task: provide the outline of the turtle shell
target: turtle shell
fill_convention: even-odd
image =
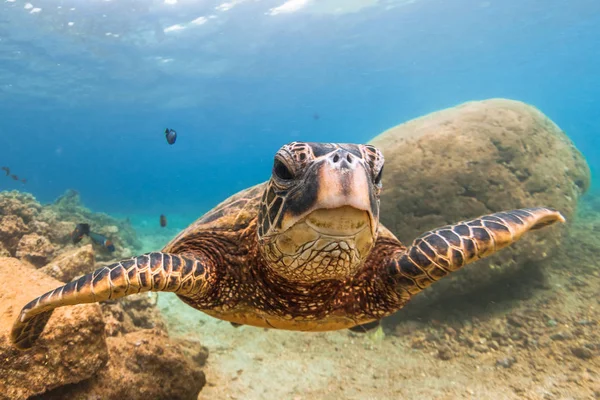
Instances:
[[[252,222],[256,220],[261,201],[261,197],[268,182],[264,182],[238,192],[226,199],[192,223],[165,246],[162,251],[167,252],[181,252],[185,250],[178,245],[181,240],[197,233],[210,231],[219,232],[226,232],[234,234],[248,227]]]

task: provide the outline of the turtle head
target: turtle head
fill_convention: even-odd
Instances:
[[[382,153],[373,146],[367,145],[293,142],[282,147],[275,156],[272,175],[263,195],[258,216],[258,237],[260,250],[270,268],[287,279],[302,282],[315,282],[328,279],[343,279],[355,274],[372,249],[377,235],[382,172],[384,161]]]

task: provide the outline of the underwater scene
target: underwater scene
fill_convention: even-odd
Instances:
[[[0,399],[290,399],[509,399],[547,400],[600,399],[600,3],[593,0],[0,0]]]

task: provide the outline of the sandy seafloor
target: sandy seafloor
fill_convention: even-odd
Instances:
[[[559,254],[542,266],[546,278],[539,287],[520,296],[500,300],[485,306],[485,312],[452,320],[438,321],[426,316],[419,321],[404,321],[395,327],[386,326],[384,337],[376,333],[356,334],[346,330],[322,333],[305,333],[270,330],[246,326],[234,328],[229,323],[212,318],[184,304],[173,294],[159,293],[159,306],[168,324],[170,334],[197,338],[210,350],[206,370],[207,382],[198,399],[545,399],[600,399],[600,222],[600,212],[583,213],[575,223],[571,236]],[[146,251],[159,249],[179,231],[178,227],[156,228],[141,218],[133,220]]]

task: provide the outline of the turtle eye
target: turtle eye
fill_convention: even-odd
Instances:
[[[384,166],[382,166],[379,172],[375,178],[374,182],[377,186],[378,185],[381,183]]]
[[[284,163],[278,159],[275,159],[273,169],[273,173],[279,178],[283,180],[292,180],[294,177],[292,173]]]

